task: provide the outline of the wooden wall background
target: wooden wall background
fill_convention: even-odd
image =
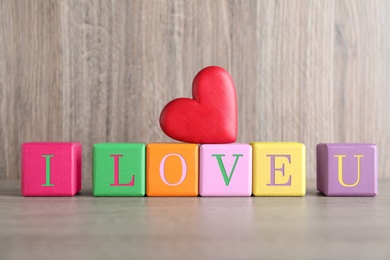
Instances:
[[[196,73],[205,66],[218,65],[227,69],[234,79],[238,94],[239,106],[239,141],[298,141],[307,144],[308,178],[315,178],[315,145],[320,142],[373,142],[379,145],[379,177],[390,178],[390,117],[390,1],[343,1],[339,0],[319,1],[222,1],[218,0],[200,1],[96,1],[1,0],[0,8],[0,179],[19,178],[20,143],[27,141],[80,141],[83,145],[84,178],[91,178],[91,148],[95,142],[149,142],[170,141],[159,128],[158,117],[163,106],[173,98],[191,95],[191,82]]]

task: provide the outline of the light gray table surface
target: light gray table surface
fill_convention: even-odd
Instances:
[[[308,181],[308,191],[306,197],[200,197],[190,198],[140,197],[92,197],[91,192],[91,185],[89,181],[84,182],[82,193],[74,197],[55,198],[57,197],[26,198],[21,196],[19,181],[1,181],[0,182],[0,259],[188,259],[365,259],[390,259],[390,181],[379,181],[379,195],[375,197],[323,197],[315,191],[315,181]]]

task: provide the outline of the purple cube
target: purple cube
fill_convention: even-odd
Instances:
[[[373,144],[358,144],[348,143],[346,144],[338,143],[332,144],[317,144],[317,190],[328,196],[373,196],[377,195],[377,147]]]

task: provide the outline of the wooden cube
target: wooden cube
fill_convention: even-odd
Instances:
[[[252,192],[252,147],[248,144],[206,144],[200,146],[199,193],[202,196],[251,196]]]
[[[68,142],[31,142],[22,144],[21,165],[21,188],[23,196],[73,196],[81,190],[82,152],[82,147],[80,143]]]
[[[317,190],[328,196],[375,196],[377,193],[377,147],[373,144],[355,144],[349,143],[346,144],[338,143],[332,144],[317,144]]]
[[[144,143],[102,143],[93,145],[93,196],[145,196],[145,168],[146,146]]]
[[[148,196],[198,196],[198,145],[189,143],[152,143],[147,145],[147,187],[146,192]]]
[[[253,192],[254,196],[304,196],[306,192],[306,167],[305,148],[304,144],[299,143],[279,142],[255,142],[251,144],[253,148]]]

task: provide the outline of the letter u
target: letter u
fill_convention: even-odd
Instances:
[[[343,158],[347,157],[345,156],[347,155],[334,155],[334,157],[338,158],[338,180],[341,185],[345,187],[353,187],[357,185],[360,181],[360,171],[361,173],[360,166],[360,158],[365,157],[362,155],[354,155],[355,158],[357,158],[357,179],[355,183],[351,184],[346,184],[343,179]]]

